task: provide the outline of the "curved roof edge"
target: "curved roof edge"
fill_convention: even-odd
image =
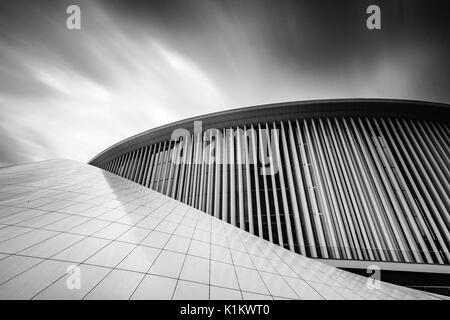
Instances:
[[[194,121],[202,121],[203,130],[211,128],[222,128],[265,121],[277,121],[295,118],[306,118],[342,116],[350,115],[355,116],[407,116],[411,118],[437,120],[450,119],[450,105],[443,103],[401,99],[357,98],[350,99],[324,99],[286,102],[257,105],[226,110],[192,117],[150,129],[120,141],[102,151],[88,161],[88,164],[95,164],[149,144],[170,139],[171,132],[177,128],[192,130]]]

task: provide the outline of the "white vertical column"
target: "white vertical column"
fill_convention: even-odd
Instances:
[[[120,176],[123,177],[124,177],[126,170],[127,165],[128,167],[128,163],[129,153],[127,153],[123,155],[121,167],[120,172]]]
[[[132,167],[133,161],[132,162],[133,158],[133,154],[134,154],[133,152],[129,152],[129,156],[126,163],[127,163],[125,170],[124,175],[123,177],[127,179],[128,179],[129,173]]]
[[[168,176],[168,172],[169,168],[172,164],[172,156],[175,147],[172,147],[172,141],[168,141],[168,146],[166,151],[165,152],[164,161],[164,166],[162,178],[161,183],[159,190],[159,192],[165,194],[164,191],[169,179]]]
[[[447,242],[450,242],[450,234],[446,227],[445,229],[445,224],[438,213],[436,219],[439,225],[444,227],[442,234],[436,224],[432,215],[425,201],[420,192],[419,187],[429,200],[430,196],[408,152],[406,152],[405,147],[390,119],[389,120],[390,127],[389,129],[384,119],[380,119],[382,124],[397,156],[409,182],[409,184],[413,189],[414,193],[417,198],[426,217],[428,223],[431,227],[437,240],[442,248],[448,261],[450,261],[450,255],[442,235],[446,237]],[[439,263],[443,263],[442,259],[439,254],[438,250],[434,244],[433,237],[429,232],[427,227],[423,227],[426,233],[428,239],[431,244],[432,245]],[[437,213],[438,212],[436,207],[432,207],[433,211]],[[420,213],[416,215],[421,219],[423,219]],[[417,178],[417,185],[413,177],[413,176]],[[401,154],[399,149],[403,152]]]
[[[138,150],[135,150],[132,154],[131,163],[129,171],[127,175],[127,179],[132,181],[133,176],[136,166],[138,154]]]
[[[336,233],[342,240],[342,247],[344,258],[351,259],[352,255],[350,249],[349,241],[348,240],[347,235],[343,221],[343,217],[336,197],[335,190],[329,169],[331,165],[327,159],[325,154],[322,148],[324,142],[320,140],[320,137],[323,136],[324,132],[320,130],[320,136],[315,123],[314,119],[311,120],[312,126],[312,131],[317,143],[318,154],[319,160],[322,164],[324,175],[324,185],[323,183],[324,192],[326,192],[325,188],[328,188],[328,193],[331,199],[331,206],[327,206],[327,210],[333,214],[334,221],[336,221],[334,225],[334,229]],[[335,257],[340,258],[339,251],[338,249]],[[325,203],[328,201],[324,201]]]
[[[269,199],[268,191],[267,176],[265,172],[262,172],[265,167],[261,169],[261,174],[263,174],[263,186],[265,203],[266,215],[267,226],[268,230],[269,240],[270,242],[274,243],[273,239],[272,228],[271,218],[270,214],[271,214],[270,210]],[[263,136],[261,126],[258,122],[258,128],[259,146],[260,156],[261,162],[265,161],[266,157],[265,156],[265,151],[263,143]],[[262,163],[261,168],[262,166],[267,164],[266,163]]]
[[[411,242],[410,235],[405,234],[403,238],[403,233],[399,233],[402,230],[399,224],[398,217],[399,213],[394,206],[398,204],[391,203],[389,193],[388,184],[387,178],[377,152],[376,150],[376,146],[374,143],[373,134],[369,136],[361,119],[359,117],[358,120],[360,127],[373,158],[375,166],[378,172],[381,179],[381,184],[379,184],[383,187],[379,190],[382,192],[380,197],[385,206],[386,212],[388,212],[388,216],[391,228],[395,232],[397,239],[398,244],[401,253],[406,262],[411,262],[412,257],[409,248],[407,247],[409,242]]]
[[[163,192],[166,196],[171,194],[171,188],[172,184],[176,184],[175,178],[174,175],[174,171],[176,171],[178,167],[177,160],[178,162],[182,141],[176,142],[178,141],[173,141],[174,145],[173,148],[170,149],[171,151],[168,158],[168,168],[169,172],[168,173],[167,182],[164,183]]]
[[[380,152],[379,153],[381,164],[384,164],[385,169],[381,173],[382,178],[386,181],[385,185],[388,191],[388,195],[389,195],[393,204],[401,227],[406,236],[412,254],[416,262],[423,262],[423,260],[419,253],[419,249],[415,240],[413,234],[414,228],[418,231],[414,220],[414,227],[408,224],[405,218],[405,213],[413,218],[401,191],[396,194],[395,189],[400,190],[400,188],[389,164],[383,152],[382,152],[382,147],[378,138],[372,127],[371,123],[366,119],[366,123],[373,138],[375,145]],[[397,199],[396,195],[401,198]],[[410,227],[413,227],[412,231]]]
[[[199,200],[198,209],[205,212],[206,202],[205,197],[206,199],[206,193],[205,178],[207,166],[207,157],[206,142],[204,137],[202,142],[201,163],[201,171],[199,185],[200,188],[199,193]]]
[[[410,120],[407,122],[403,120],[411,129],[415,133],[416,139],[418,143],[420,154],[423,155],[423,158],[427,165],[430,169],[430,174],[432,178],[436,181],[436,185],[438,185],[443,198],[447,205],[447,209],[450,210],[450,184],[448,176],[448,169],[446,166],[439,163],[440,158],[433,145],[433,142],[429,140],[428,136],[419,130],[418,130],[414,122]],[[419,129],[422,127],[419,124]]]
[[[134,181],[134,179],[135,173],[139,163],[139,154],[140,150],[138,149],[136,149],[133,161],[133,167],[131,169],[129,177],[129,180]]]
[[[395,247],[392,241],[392,236],[388,229],[382,208],[379,207],[379,203],[375,196],[377,192],[374,188],[374,183],[370,183],[370,178],[374,178],[374,174],[368,175],[366,171],[368,167],[370,171],[373,166],[370,162],[370,156],[366,150],[364,142],[361,137],[359,130],[352,130],[355,134],[357,141],[354,140],[352,133],[346,119],[343,119],[345,129],[349,139],[353,154],[356,158],[356,164],[358,167],[358,172],[361,177],[363,186],[361,185],[357,188],[363,199],[365,206],[369,206],[364,210],[367,212],[366,216],[370,219],[372,232],[376,240],[377,245],[376,246],[382,259],[387,259],[385,254],[386,246],[394,261],[398,261],[398,259]],[[366,191],[368,198],[366,203],[362,191]],[[381,235],[378,235],[375,227],[379,227]],[[357,148],[358,145],[360,147],[361,153]],[[384,237],[384,244],[381,242]]]
[[[148,160],[149,146],[148,146],[146,147],[145,147],[143,152],[142,163],[138,176],[137,181],[139,184],[143,185],[143,178],[146,168],[148,164]]]
[[[450,209],[450,200],[443,187],[430,165],[432,161],[431,157],[426,157],[423,150],[419,147],[416,138],[413,133],[415,131],[410,129],[408,123],[404,120],[402,120],[403,125],[410,138],[409,143],[416,147],[412,149],[414,155],[416,160],[424,175],[426,175],[426,180],[429,184],[429,188],[433,191],[433,193],[435,200],[441,207],[441,214],[443,214],[444,220],[448,228],[450,228],[450,217],[449,213]]]
[[[435,162],[438,166],[440,171],[440,177],[443,178],[443,182],[445,186],[447,193],[450,194],[449,189],[450,191],[450,163],[445,161],[448,159],[445,154],[442,153],[442,150],[438,140],[436,138],[430,131],[425,131],[424,127],[421,122],[417,121],[417,126],[419,129],[419,136],[421,136],[429,150],[435,160]]]
[[[118,159],[117,157],[112,160],[111,171],[109,172],[113,173],[115,172],[115,170]]]
[[[398,170],[396,170],[396,174],[394,174],[389,161],[388,156],[392,163],[395,168],[398,168],[395,159],[391,156],[392,154],[380,129],[377,122],[374,118],[375,125],[377,130],[385,145],[385,150],[381,150],[386,152],[380,152],[381,159],[385,164],[387,171],[389,177],[393,184],[394,191],[396,191],[399,199],[407,218],[407,223],[411,227],[413,234],[428,262],[428,263],[432,263],[433,261],[428,251],[428,249],[411,210],[410,206],[411,202],[406,199],[403,191],[408,194],[407,185],[403,183],[404,181],[402,173]],[[366,118],[366,122],[371,126],[369,120]],[[420,211],[415,211],[416,214],[420,215]],[[421,256],[419,261],[423,262]],[[414,250],[418,250],[417,246]],[[415,204],[414,198],[412,201]]]
[[[405,253],[403,248],[404,244],[404,239],[399,232],[394,216],[392,212],[392,208],[388,200],[385,189],[384,190],[382,180],[378,173],[375,158],[371,156],[376,152],[372,144],[372,140],[367,136],[362,134],[361,130],[357,127],[353,118],[350,118],[350,122],[352,126],[361,149],[366,166],[370,174],[366,177],[371,182],[367,184],[373,187],[375,191],[368,193],[373,198],[372,202],[376,205],[376,215],[379,219],[379,223],[388,246],[389,253],[394,261],[402,261],[405,257]]]
[[[347,132],[347,140],[344,134],[339,121],[335,117],[335,126],[343,146],[344,154],[344,160],[345,158],[349,168],[348,177],[353,181],[355,188],[353,194],[354,198],[362,207],[364,214],[363,214],[358,210],[356,210],[356,215],[359,226],[368,250],[369,256],[371,260],[380,259],[384,261],[386,260],[385,254],[381,249],[379,253],[380,257],[378,257],[378,252],[374,252],[373,247],[382,249],[383,245],[381,243],[371,217],[371,209],[367,203],[365,196],[363,192],[363,188],[359,179],[358,174],[362,168],[356,168],[352,156],[352,154],[349,150],[349,145],[353,146],[350,132]],[[357,150],[353,149],[353,156],[358,154]]]
[[[278,172],[280,183],[280,189],[283,206],[285,222],[285,226],[288,240],[288,244],[291,251],[295,251],[293,239],[292,229],[290,221],[289,209],[286,192],[286,188],[285,184],[284,179],[283,165],[281,159],[279,141],[278,130],[276,127],[275,122],[273,122],[274,137],[275,145],[275,158],[278,164]]]
[[[237,161],[238,183],[237,187],[238,191],[238,195],[239,215],[239,227],[244,230],[246,230],[245,225],[244,213],[243,184],[242,167],[243,163],[242,148],[242,143],[241,130],[238,125],[236,132],[237,154]]]
[[[222,204],[222,220],[229,222],[228,217],[228,161],[229,154],[228,145],[228,141],[226,133],[226,129],[223,130],[222,149]]]
[[[432,181],[431,180],[424,167],[424,165],[419,159],[416,153],[416,148],[415,150],[411,144],[415,142],[407,136],[404,130],[399,121],[395,119],[397,127],[395,128],[390,118],[388,120],[394,133],[398,133],[402,139],[403,144],[399,144],[403,151],[406,146],[410,152],[404,153],[407,160],[411,161],[411,157],[414,161],[414,163],[411,162],[409,167],[417,174],[417,180],[421,187],[423,193],[426,197],[427,201],[431,208],[437,221],[441,221],[438,225],[443,222],[445,226],[448,223],[445,219],[446,209],[444,204],[438,194]],[[421,174],[416,173],[418,172]],[[410,134],[412,133],[408,132]]]
[[[269,127],[266,121],[266,136],[268,144],[268,153],[270,165],[270,172],[272,187],[272,192],[274,204],[275,212],[276,224],[277,228],[278,244],[283,247],[284,245],[283,237],[282,232],[280,215],[279,208],[280,208],[278,200],[277,192],[277,188],[275,176],[276,172],[275,171],[275,164],[277,164],[277,169],[278,171],[281,164],[275,163],[276,159],[274,157],[272,153],[272,149],[276,149],[270,137],[269,132]],[[275,139],[273,133],[272,135],[272,139]]]
[[[194,160],[193,167],[194,165],[193,185],[190,197],[189,204],[194,207],[197,208],[196,200],[198,195],[197,187],[198,181],[198,174],[200,162],[199,158],[200,152],[200,146],[201,142],[200,133],[198,133],[196,138],[195,136],[194,146],[195,150]]]
[[[143,154],[145,150],[143,146],[139,151],[136,163],[136,167],[135,172],[133,176],[133,181],[136,182],[137,182],[139,175],[139,173],[143,163]]]
[[[300,218],[303,217],[306,231],[306,238],[305,249],[309,245],[311,257],[317,257],[317,253],[314,236],[312,228],[312,223],[310,219],[309,210],[305,192],[305,188],[303,182],[300,165],[300,158],[297,152],[297,146],[295,142],[294,135],[292,127],[290,120],[288,123],[289,127],[289,135],[292,153],[293,153],[293,158],[295,178],[298,188],[297,187],[298,197],[296,198],[300,198],[300,205],[302,210],[299,214]],[[296,120],[297,132],[299,129],[299,124]],[[297,134],[299,145],[301,143]]]
[[[308,163],[305,146],[306,144],[303,139],[302,130],[299,125],[297,120],[297,131],[300,147],[300,153],[302,161],[303,169],[305,173],[305,177],[309,198],[312,211],[312,218],[314,222],[318,243],[319,249],[323,258],[328,258],[328,254],[326,244],[322,227],[320,219],[320,213],[317,205],[313,182],[310,170],[311,163]],[[306,122],[303,122],[304,127]]]
[[[288,190],[290,194],[290,200],[293,213],[294,223],[296,234],[297,241],[299,246],[299,250],[301,254],[306,255],[305,245],[303,238],[303,233],[301,227],[300,216],[297,203],[297,199],[295,191],[295,187],[293,179],[293,174],[292,170],[289,156],[289,152],[283,123],[281,120],[281,137],[286,167],[286,175],[288,183]],[[288,130],[292,130],[289,122],[289,126]]]
[[[348,202],[343,183],[342,173],[339,169],[343,169],[337,156],[340,152],[334,133],[331,123],[327,118],[327,126],[331,137],[331,143],[330,143],[328,134],[324,134],[324,138],[327,150],[330,157],[333,172],[336,177],[335,181],[338,187],[337,191],[342,204],[344,208],[343,212],[345,213],[345,219],[348,225],[348,228],[350,232],[349,237],[350,238],[357,257],[353,257],[363,261],[363,256],[361,248],[359,243],[359,239],[355,229]],[[323,124],[322,119],[319,119],[322,131],[326,132]]]
[[[182,201],[187,204],[189,203],[189,193],[193,183],[192,179],[193,165],[193,160],[194,138],[195,138],[193,135],[189,135],[188,150],[188,152],[186,166],[187,175],[184,189],[183,190],[183,196]]]
[[[120,157],[116,157],[114,165],[113,172],[115,174],[117,174],[120,161]]]
[[[117,175],[122,176],[124,169],[124,165],[126,157],[126,154],[125,154],[121,156],[120,159]]]
[[[244,141],[243,146],[244,155],[243,160],[245,163],[246,182],[247,212],[249,224],[249,233],[254,234],[253,212],[252,197],[251,183],[250,166],[250,159],[249,154],[250,150],[248,140],[250,138],[247,133],[247,129],[244,124],[244,133],[242,137]]]
[[[153,155],[156,144],[154,145],[149,145],[147,154],[146,163],[141,180],[141,184],[145,186],[147,186],[147,178],[151,169],[152,165],[153,165],[152,160],[153,160],[152,155]]]
[[[432,127],[434,132],[439,139],[440,143],[439,144],[443,149],[445,154],[449,157],[450,157],[450,139],[447,139],[447,138],[445,134],[441,129],[441,127],[439,123],[430,122],[430,126]],[[448,165],[450,165],[450,161],[449,159]]]
[[[149,188],[151,188],[151,179],[154,174],[156,168],[156,164],[155,160],[157,152],[157,144],[155,143],[152,147],[152,154],[149,166],[148,165],[148,169],[146,173],[146,181],[145,185]]]
[[[316,152],[314,149],[313,139],[311,136],[312,134],[309,127],[307,122],[304,120],[307,143],[310,152],[310,156],[312,163],[312,173],[317,183],[318,198],[317,200],[321,205],[322,210],[321,215],[323,227],[330,239],[325,238],[325,240],[328,240],[328,248],[331,244],[331,248],[330,252],[333,257],[340,258],[339,250],[338,252],[337,248],[338,244],[335,235],[333,222],[328,205],[327,199],[325,197],[325,188],[323,182],[323,175],[320,169],[320,165],[318,161],[317,162]]]
[[[234,139],[234,132],[233,128],[230,128],[228,132],[229,132],[229,150],[230,162],[229,160],[230,166],[230,214],[231,224],[235,226],[237,225],[236,222],[236,214],[235,207],[236,209],[235,196],[236,196],[235,191],[235,157],[234,152],[235,154]]]
[[[206,212],[210,214],[213,214],[212,209],[212,203],[213,199],[212,190],[214,186],[213,182],[214,174],[214,166],[212,154],[212,148],[215,147],[215,141],[213,144],[212,139],[212,132],[210,129],[209,138],[210,143],[209,145],[207,157],[208,157],[207,173],[207,177],[206,180],[207,186],[206,191],[207,189],[206,200]]]
[[[262,216],[261,212],[260,189],[259,183],[258,166],[258,153],[256,133],[254,128],[252,124],[251,127],[251,141],[253,161],[253,168],[255,185],[256,205],[257,213],[258,235],[259,237],[263,237]]]
[[[183,163],[179,164],[179,169],[176,175],[175,182],[172,187],[172,190],[171,194],[172,198],[175,198],[180,201],[182,200],[182,196],[186,189],[186,184],[188,184],[188,181],[184,181],[185,176],[185,172],[187,165],[189,150],[188,150],[190,142],[190,135],[186,135],[188,136],[184,136],[184,142],[182,151],[183,155],[181,160],[182,162]]]
[[[449,168],[450,166],[450,150],[449,146],[446,145],[446,142],[442,137],[432,122],[424,121],[424,125],[426,129],[428,134],[431,136],[434,141],[436,141],[435,146],[438,150],[444,162],[446,167]]]
[[[220,215],[221,202],[220,204],[221,196],[221,192],[222,194],[220,187],[220,180],[221,174],[220,170],[222,165],[222,137],[221,133],[218,129],[216,132],[215,143],[215,172],[214,203],[214,216],[219,219]]]
[[[445,123],[440,122],[436,122],[436,125],[439,129],[443,137],[447,142],[445,146],[449,148],[450,148],[450,130]]]
[[[164,141],[164,143],[162,149],[158,151],[157,174],[156,172],[154,184],[152,189],[156,191],[160,190],[159,189],[159,185],[161,180],[161,173],[163,170],[164,157],[167,143],[167,141]]]

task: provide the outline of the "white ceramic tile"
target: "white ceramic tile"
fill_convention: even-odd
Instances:
[[[120,236],[117,240],[127,242],[138,244],[142,242],[142,241],[151,231],[147,229],[136,227],[132,227],[132,228]]]
[[[192,256],[187,256],[183,265],[182,271],[180,277],[180,279],[188,280],[206,284],[210,283],[209,282],[209,268],[210,260]],[[222,275],[225,276],[227,275]]]
[[[277,273],[277,271],[273,266],[271,262],[267,259],[262,258],[257,256],[251,256],[251,259],[257,270],[273,273]]]
[[[120,223],[132,226],[136,225],[145,218],[141,215],[131,213],[127,213],[129,214],[123,215],[119,220],[118,218],[117,222]],[[104,215],[102,215],[101,217],[103,220]]]
[[[255,268],[253,263],[249,255],[246,253],[232,249],[230,250],[234,265],[241,266],[249,268]]]
[[[272,296],[282,297],[292,299],[300,299],[284,280],[282,276],[271,273],[264,272],[260,272],[260,274],[263,279],[265,284],[269,290],[269,291]]]
[[[98,251],[105,246],[110,242],[109,240],[94,238],[86,238],[78,243],[66,249],[51,258],[62,260],[76,262],[82,262]]]
[[[242,300],[242,296],[240,291],[236,290],[233,290],[219,287],[211,286],[210,289],[210,299],[215,300]]]
[[[134,249],[135,245],[126,243],[116,242],[112,242],[103,248],[94,255],[88,259],[87,259],[85,263],[90,264],[113,268],[115,267]]]
[[[211,259],[214,260],[227,263],[232,264],[232,260],[230,252],[231,251],[227,248],[215,245],[211,245]]]
[[[37,257],[44,258],[48,258],[62,251],[80,241],[84,238],[84,236],[71,234],[66,234],[62,233],[64,234],[59,234],[51,238],[41,242],[20,252],[20,254],[24,255]]]
[[[55,212],[48,212],[48,213],[29,219],[26,220],[17,224],[18,225],[26,227],[37,228],[42,228],[48,225],[56,222],[68,217],[68,215]]]
[[[165,247],[165,249],[172,251],[173,251],[186,254],[190,243],[190,239],[183,237],[172,235],[172,236],[167,243]]]
[[[143,228],[154,229],[161,221],[162,220],[154,218],[150,216],[145,218],[135,225]]]
[[[242,292],[244,300],[273,300],[273,298],[272,297],[268,295],[264,295],[258,294],[251,292]]]
[[[131,298],[133,300],[169,300],[172,298],[177,280],[169,278],[152,275],[146,275],[141,283],[136,290]]]
[[[180,224],[174,232],[174,234],[180,236],[188,238],[192,238],[195,228],[193,227],[187,226]]]
[[[241,291],[246,291],[268,295],[269,293],[266,287],[259,274],[256,270],[235,266],[235,268]]]
[[[144,272],[144,273],[148,271],[150,267],[156,259],[158,255],[161,250],[154,248],[142,246],[137,246],[117,267],[117,268],[140,272]]]
[[[0,284],[1,284],[32,267],[43,261],[43,259],[36,258],[32,257],[16,256],[13,255],[1,260],[0,261]],[[1,286],[0,289],[1,291]]]
[[[309,282],[309,283],[314,290],[318,292],[321,296],[328,300],[341,300],[345,298],[337,292],[337,291],[326,285],[313,282]]]
[[[67,231],[71,229],[88,221],[89,219],[88,217],[74,216],[67,216],[67,217],[61,220],[59,220],[46,226],[45,228],[49,230],[62,231]]]
[[[93,234],[92,236],[96,237],[109,239],[112,240],[117,238],[126,232],[130,229],[130,226],[116,223],[112,223],[99,231]]]
[[[187,254],[197,256],[209,259],[210,255],[210,244],[208,243],[203,242],[195,240],[192,240]]]
[[[105,300],[116,299],[129,299],[136,288],[142,279],[144,275],[140,273],[126,271],[120,270],[114,270],[105,277],[84,299],[92,300],[107,299]]]
[[[173,299],[178,300],[204,300],[209,299],[209,286],[202,284],[179,280],[176,287]]]
[[[162,221],[155,229],[157,231],[163,232],[171,234],[173,233],[177,226],[177,224],[166,221]]]
[[[0,252],[7,253],[16,253],[22,250],[34,245],[51,237],[57,234],[56,232],[43,230],[33,230],[33,231],[23,234],[0,243]]]
[[[223,263],[215,261],[211,261],[211,285],[229,288],[234,289],[239,289],[238,280],[237,282],[236,273],[233,265]]]
[[[33,299],[42,300],[80,300],[104,278],[112,269],[101,267],[82,264],[80,265],[74,265],[75,268],[70,270],[66,275],[61,278],[37,295]]]
[[[159,275],[177,278],[179,276],[185,255],[168,251],[162,251],[150,269],[148,273]]]
[[[169,234],[160,232],[158,231],[152,231],[140,244],[156,248],[163,248],[169,240],[170,236]]]
[[[88,221],[75,227],[70,229],[69,232],[74,233],[85,235],[91,235],[109,225],[112,222],[93,219],[92,220],[88,220]]]
[[[0,286],[0,300],[9,299],[30,299],[65,274],[70,263],[62,262],[58,261],[46,260],[8,281]]]
[[[7,226],[4,228],[0,229],[0,242],[2,242],[17,236],[28,232],[33,231],[33,229],[29,228],[14,226]]]
[[[119,222],[120,219],[127,215],[127,212],[124,210],[118,209],[114,209],[116,210],[111,210],[97,217],[100,219],[109,221],[113,222],[115,221]],[[142,217],[141,218],[142,220]]]
[[[305,300],[322,300],[325,299],[306,282],[300,279],[292,278],[288,277],[284,277],[285,280],[296,293],[299,297],[300,299]]]

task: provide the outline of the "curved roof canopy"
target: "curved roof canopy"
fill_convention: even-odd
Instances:
[[[170,140],[172,132],[180,127],[193,132],[194,121],[202,121],[203,130],[214,128],[219,129],[275,121],[280,121],[292,119],[353,116],[351,117],[366,116],[397,117],[405,117],[413,119],[422,119],[437,120],[450,119],[450,107],[446,104],[408,100],[384,99],[333,99],[329,100],[316,100],[279,103],[247,107],[228,110],[194,117],[172,123],[148,130],[121,141],[101,152],[87,163],[94,165],[105,162],[130,151],[144,146],[164,141]]]

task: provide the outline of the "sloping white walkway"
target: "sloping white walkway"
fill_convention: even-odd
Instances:
[[[202,212],[163,195],[92,166],[68,160],[51,160],[0,169],[0,299],[259,299],[435,299],[439,296],[386,283],[377,288],[368,288],[366,278],[334,268],[302,256],[261,239]]]

